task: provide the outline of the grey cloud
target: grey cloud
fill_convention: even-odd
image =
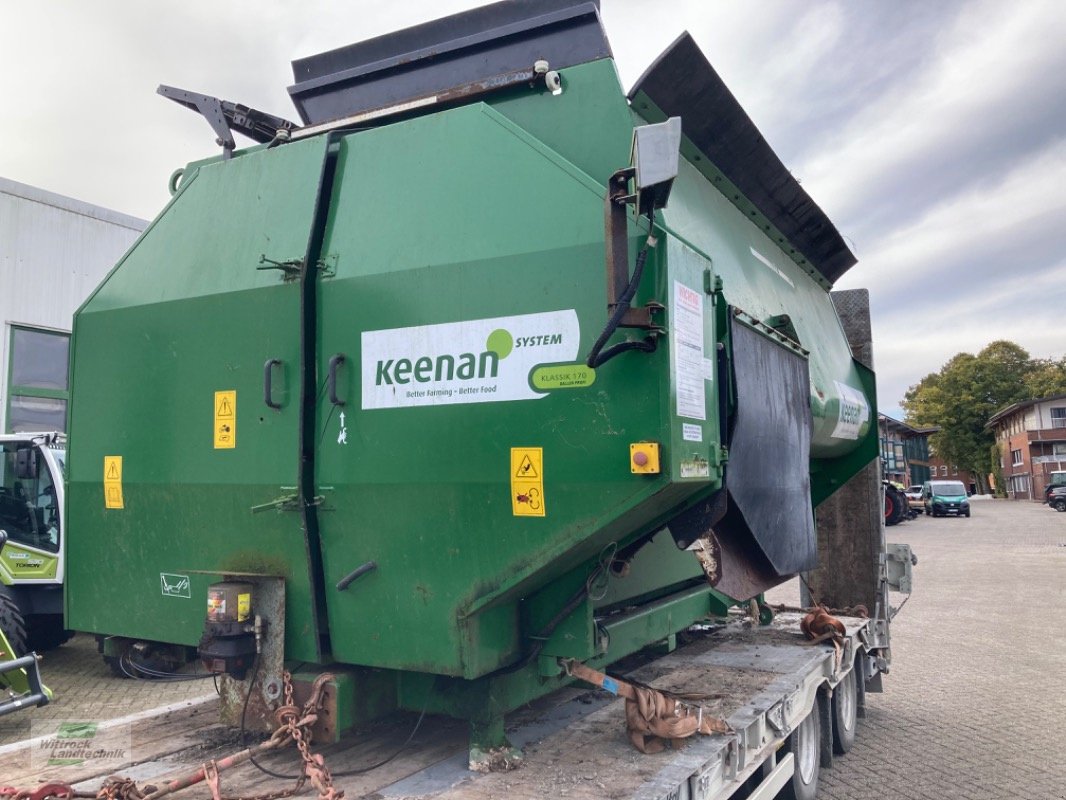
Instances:
[[[626,86],[683,30],[689,30],[783,160],[854,245],[860,262],[840,285],[872,287],[882,406],[894,408],[906,387],[938,367],[960,348],[974,352],[994,338],[1013,338],[1039,356],[1066,351],[1063,320],[1066,303],[1061,257],[1066,250],[1062,185],[1052,154],[1066,128],[1066,3],[1033,0],[909,0],[731,3],[696,0],[602,0],[602,12]],[[172,169],[217,150],[204,120],[154,94],[157,83],[169,83],[295,117],[285,89],[291,82],[290,60],[477,5],[477,0],[394,3],[309,1],[303,3],[191,0],[144,3],[42,1],[5,5],[0,47],[15,68],[0,72],[1,175],[150,218],[167,202],[166,181]],[[924,289],[925,281],[953,286],[947,301]],[[1004,313],[996,300],[1001,294],[1020,312]]]

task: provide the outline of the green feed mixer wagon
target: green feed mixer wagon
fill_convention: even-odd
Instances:
[[[299,124],[237,104],[164,86],[160,93],[204,115],[223,153],[188,165],[171,179],[173,198],[77,314],[74,328],[70,433],[68,627],[104,635],[105,655],[136,660],[122,646],[196,648],[209,669],[230,673],[235,691],[276,698],[280,663],[299,664],[298,681],[328,669],[336,675],[339,729],[399,708],[469,719],[473,748],[502,746],[504,714],[565,684],[568,658],[599,668],[743,602],[817,564],[813,509],[877,454],[873,375],[854,361],[828,290],[855,260],[832,224],[788,172],[686,33],[658,58],[628,94],[622,89],[596,3],[550,0],[496,4],[293,62]],[[237,150],[235,132],[255,143]]]

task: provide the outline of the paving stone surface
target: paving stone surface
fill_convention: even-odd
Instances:
[[[0,718],[0,746],[28,738],[55,723],[77,721],[101,722],[200,697],[215,691],[211,679],[179,682],[130,680],[114,676],[97,651],[94,636],[80,633],[59,648],[44,653],[41,668],[43,681],[55,694],[55,700],[47,706],[19,712]]]
[[[867,695],[867,718],[861,721],[854,749],[822,774],[819,800],[1008,800],[1060,800],[1066,793],[1066,515],[1027,501],[973,501],[971,519],[920,517],[888,529],[888,540],[910,544],[918,556],[914,594],[892,625],[893,663],[882,693]]]

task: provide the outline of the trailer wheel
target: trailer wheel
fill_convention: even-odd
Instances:
[[[819,705],[817,701],[810,713],[795,729],[786,742],[786,750],[794,754],[795,762],[795,770],[791,779],[782,789],[779,797],[785,800],[815,800],[817,792],[820,767],[821,726]]]
[[[833,751],[839,755],[843,755],[851,749],[856,736],[858,698],[856,672],[854,668],[847,673],[834,690],[832,697]]]
[[[20,610],[12,598],[5,594],[0,594],[0,628],[14,652],[13,656],[18,657],[24,655],[28,652],[26,634],[26,625]]]

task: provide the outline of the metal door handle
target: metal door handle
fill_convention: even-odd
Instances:
[[[282,365],[282,360],[275,358],[271,358],[266,361],[264,365],[264,403],[269,407],[276,410],[281,410],[281,404],[273,402],[272,381],[273,367]]]
[[[346,359],[345,354],[337,353],[330,358],[329,362],[328,381],[329,399],[332,404],[336,406],[341,406],[345,405],[345,401],[337,397],[337,376],[338,368],[345,363]]]
[[[375,561],[368,561],[357,568],[339,581],[336,585],[337,591],[345,591],[354,580],[378,568]]]

